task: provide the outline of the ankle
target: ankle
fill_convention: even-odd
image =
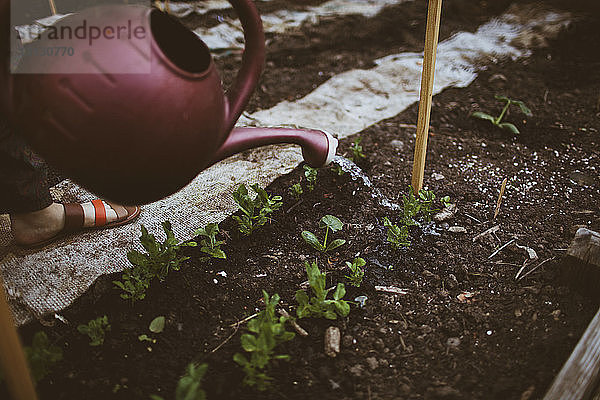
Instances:
[[[54,203],[44,209],[26,213],[10,214],[12,235],[17,243],[24,244],[31,243],[51,237],[64,228],[65,218],[64,207],[60,204]]]

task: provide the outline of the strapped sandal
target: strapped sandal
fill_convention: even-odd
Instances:
[[[51,238],[42,241],[27,245],[22,245],[19,247],[30,248],[36,248],[45,246],[59,239],[71,234],[87,230],[107,229],[116,227],[130,223],[139,216],[141,210],[139,206],[124,206],[103,200],[97,199],[90,202],[78,203],[71,203],[63,204],[65,212],[65,224],[63,229]],[[112,221],[108,222],[110,216]]]

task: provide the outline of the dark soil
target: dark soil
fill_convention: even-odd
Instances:
[[[578,226],[599,230],[600,53],[589,49],[600,49],[600,14],[596,6],[564,1],[581,17],[546,49],[536,51],[528,60],[491,65],[466,89],[449,89],[434,97],[425,184],[439,196],[449,195],[458,208],[457,216],[430,229],[411,228],[411,247],[394,251],[386,241],[383,217],[398,221],[398,214],[379,205],[361,184],[326,168],[319,171],[317,188],[295,201],[288,193],[289,186],[304,179],[301,167],[275,181],[266,190],[283,196],[284,203],[271,222],[247,238],[241,237],[231,217],[220,224],[226,240],[227,259],[202,264],[198,249],[187,248],[184,253],[192,258],[177,272],[172,272],[164,283],[152,285],[146,299],[132,306],[119,297],[111,282],[120,275],[102,277],[81,299],[62,313],[71,324],[48,327],[33,322],[20,330],[27,344],[35,331],[43,330],[64,352],[64,358],[38,386],[41,399],[147,399],[151,393],[171,399],[177,381],[191,360],[210,364],[203,386],[211,399],[530,399],[541,398],[597,310],[598,299],[578,293],[567,285],[561,260]],[[352,17],[326,21],[271,42],[263,82],[249,109],[267,108],[282,100],[303,96],[332,75],[355,67],[368,67],[374,58],[402,50],[418,50],[424,37],[425,1],[391,7],[370,21]],[[362,294],[368,297],[365,307],[353,306],[348,317],[332,321],[306,319],[298,321],[310,334],[282,344],[278,352],[292,356],[290,361],[275,362],[269,374],[274,378],[272,391],[258,392],[242,385],[243,374],[231,357],[241,351],[240,338],[246,326],[234,324],[261,309],[261,290],[281,295],[283,306],[293,313],[295,292],[306,279],[303,261],[316,259],[328,273],[328,287],[346,281],[344,263],[360,254],[367,262],[365,278],[360,289],[347,285],[349,301]],[[410,184],[417,104],[397,116],[360,132],[366,158],[359,163],[378,189],[397,202]],[[507,8],[509,2],[445,1],[441,39],[458,30],[470,30]],[[347,224],[336,236],[348,242],[328,257],[319,256],[300,239],[301,230],[317,231],[318,220],[325,214],[334,214]],[[496,113],[501,107],[493,95],[502,93],[525,102],[534,114],[526,118],[515,109],[505,117],[522,131],[516,136],[469,117],[474,110]],[[77,325],[106,314],[112,326],[102,347],[89,347],[87,338],[77,332]],[[342,336],[341,354],[331,359],[323,353],[323,334],[330,324],[340,328]],[[512,245],[490,258],[495,249],[515,238],[517,244],[535,249],[540,259],[526,264],[524,273],[549,260],[521,281],[514,278],[528,256],[525,250]],[[148,323],[159,314],[167,317],[166,331],[156,336],[157,344],[140,343],[137,336],[148,331]],[[227,81],[239,62],[234,54],[219,61]],[[499,216],[492,219],[501,182],[509,179]],[[500,230],[488,241],[473,241],[473,237],[498,224]],[[379,285],[407,289],[407,295],[396,295],[374,290]],[[348,154],[353,137],[342,141],[341,149]],[[462,226],[468,233],[448,232],[450,226]],[[465,291],[475,294],[466,302],[458,299]]]

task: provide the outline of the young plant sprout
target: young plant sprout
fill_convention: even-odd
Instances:
[[[31,376],[35,384],[38,382],[51,372],[52,366],[63,359],[63,353],[61,348],[50,343],[49,339],[45,332],[39,330],[33,337],[32,345],[24,347],[25,356],[31,372]],[[2,374],[2,370],[0,368],[0,385],[4,379]]]
[[[301,185],[300,183],[296,183],[289,187],[289,194],[294,198],[298,200],[303,193],[303,190]]]
[[[194,232],[194,236],[202,236],[206,238],[200,241],[200,250],[204,253],[210,257],[203,257],[203,260],[207,260],[211,257],[216,258],[225,259],[226,255],[220,247],[225,242],[216,240],[216,236],[219,232],[218,224],[214,223],[208,223],[205,228],[200,228]]]
[[[355,163],[359,162],[362,158],[363,159],[367,157],[363,154],[363,148],[360,144],[361,140],[362,142],[362,137],[359,137],[355,139],[355,140],[351,145],[352,156],[351,157],[352,161]]]
[[[89,346],[99,346],[103,344],[106,332],[111,329],[107,316],[105,316],[97,318],[88,322],[88,324],[82,324],[77,327],[77,330],[82,334],[88,335],[91,341]]]
[[[169,221],[164,221],[162,225],[166,238],[164,242],[158,242],[153,234],[149,234],[145,226],[141,226],[142,234],[140,238],[141,244],[147,252],[146,254],[133,250],[127,253],[127,257],[132,266],[125,269],[122,275],[122,281],[113,281],[114,284],[123,291],[120,298],[129,299],[133,302],[144,299],[148,288],[152,280],[157,279],[161,281],[165,279],[170,270],[179,270],[181,263],[190,257],[178,257],[178,252],[180,247],[186,246],[195,247],[197,242],[179,243],[175,237],[171,225]]]
[[[243,334],[241,337],[241,344],[243,349],[248,353],[250,353],[248,358],[240,353],[236,353],[233,358],[235,362],[243,368],[245,373],[245,377],[243,383],[249,386],[253,386],[262,391],[268,388],[272,379],[268,374],[269,365],[272,359],[281,360],[289,360],[289,355],[275,355],[275,347],[280,343],[291,340],[295,337],[295,333],[286,331],[285,324],[289,317],[277,317],[275,311],[280,299],[279,295],[275,294],[271,297],[263,289],[263,297],[265,309],[259,312],[257,316],[248,322],[248,329],[250,333]]]
[[[324,253],[335,249],[346,243],[346,240],[342,239],[337,239],[328,243],[328,235],[330,230],[333,234],[334,233],[342,229],[343,223],[336,217],[332,215],[327,215],[322,217],[319,223],[319,228],[326,230],[323,243],[322,244],[315,235],[309,231],[302,231],[301,235],[305,242],[315,249]]]
[[[495,95],[495,99],[506,103],[498,117],[494,117],[486,113],[480,112],[475,112],[471,114],[471,116],[477,118],[490,121],[494,125],[502,129],[508,130],[514,134],[518,134],[520,133],[518,129],[514,124],[506,122],[501,122],[503,118],[508,110],[511,104],[517,105],[520,108],[521,112],[527,116],[532,116],[532,112],[522,101],[509,99],[509,98],[505,96]]]
[[[242,212],[242,216],[232,216],[238,223],[238,228],[241,233],[246,236],[251,235],[254,230],[263,225],[270,219],[269,215],[280,208],[282,205],[282,196],[269,196],[267,192],[256,184],[250,186],[257,195],[253,200],[249,195],[245,184],[241,184],[233,194],[234,200]]]
[[[411,226],[417,225],[416,219],[420,214],[426,222],[431,221],[431,216],[436,212],[441,210],[432,207],[436,198],[436,197],[433,191],[429,190],[421,189],[416,197],[414,194],[413,189],[410,185],[409,190],[407,195],[403,195],[403,205],[401,218],[402,220],[402,225]],[[444,208],[450,203],[450,196],[445,196],[439,200]]]
[[[384,226],[388,228],[387,233],[387,241],[391,244],[394,249],[398,249],[402,247],[409,247],[411,243],[408,239],[408,226],[406,225],[399,226],[391,223],[389,219],[386,216],[384,219]]]
[[[350,282],[350,284],[356,287],[360,287],[364,276],[364,270],[361,268],[366,265],[365,259],[358,257],[351,262],[346,261],[345,264],[351,271],[350,275],[345,276]]]
[[[204,376],[208,369],[208,364],[204,363],[199,365],[195,363],[191,363],[187,366],[185,375],[180,378],[177,384],[174,399],[177,400],[206,400],[206,393],[201,387]],[[150,395],[151,400],[163,400],[162,396],[154,395]]]
[[[313,191],[315,189],[316,185],[318,170],[307,165],[304,165],[303,168],[305,172],[304,173],[307,180],[307,187],[309,191]]]
[[[326,274],[320,271],[316,262],[309,263],[305,261],[305,266],[309,283],[313,296],[309,297],[305,291],[301,289],[297,291],[295,296],[298,303],[297,314],[298,318],[313,317],[324,318],[334,320],[339,315],[343,317],[348,316],[350,309],[349,303],[343,299],[346,293],[345,287],[343,283],[338,283],[333,294],[333,299],[326,299],[327,295],[334,288],[326,289]]]

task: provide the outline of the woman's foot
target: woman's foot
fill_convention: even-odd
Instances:
[[[81,230],[115,227],[130,222],[138,216],[140,211],[139,207],[126,207],[100,200],[78,204],[64,204],[54,203],[44,209],[28,213],[16,214],[11,214],[11,229],[16,244],[26,247],[44,245],[65,234]]]

